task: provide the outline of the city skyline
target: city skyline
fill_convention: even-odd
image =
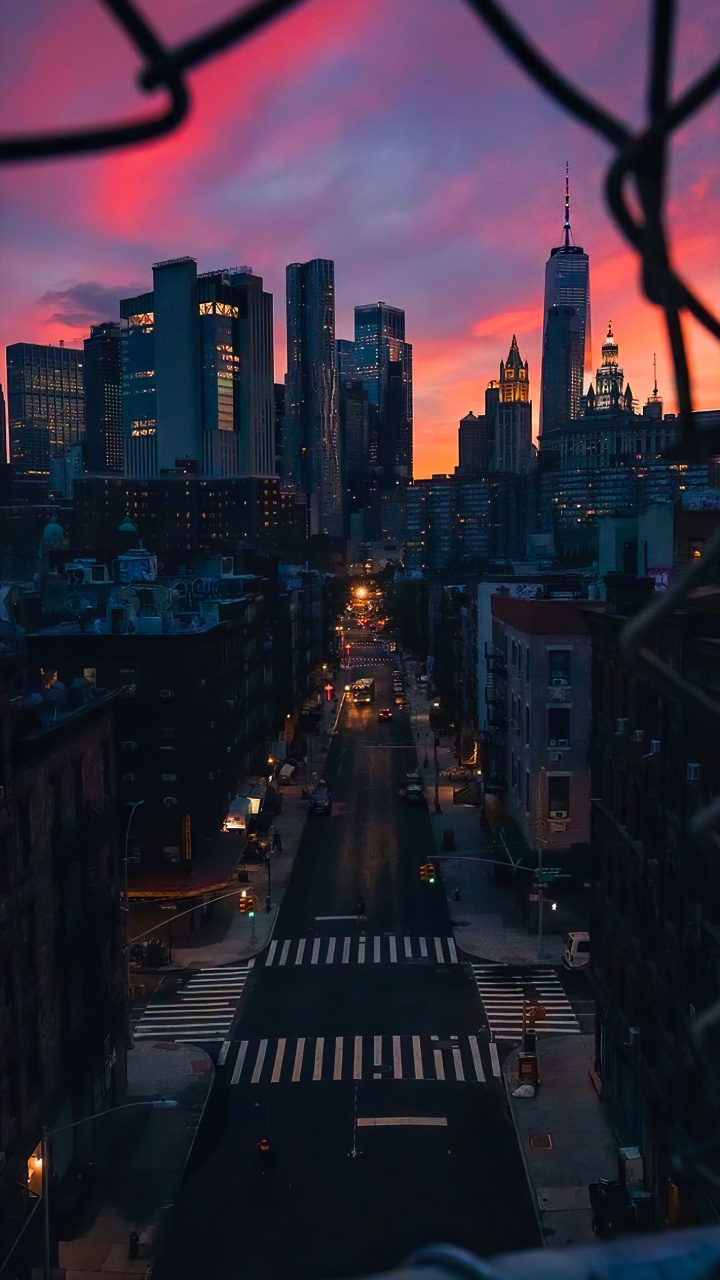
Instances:
[[[515,332],[529,365],[535,431],[539,414],[543,270],[550,248],[561,242],[565,163],[571,163],[573,233],[591,256],[596,336],[590,362],[595,369],[609,316],[622,347],[626,374],[640,402],[651,392],[653,352],[666,411],[674,411],[675,399],[660,315],[639,297],[637,262],[608,220],[602,201],[606,149],[551,107],[504,57],[463,6],[413,3],[413,44],[407,43],[407,3],[389,11],[369,0],[350,18],[322,0],[315,0],[192,77],[196,105],[188,126],[175,136],[136,151],[7,170],[2,341],[81,344],[92,324],[117,318],[117,300],[146,288],[146,263],[181,254],[196,255],[201,272],[239,261],[249,261],[275,299],[276,380],[282,379],[285,343],[283,276],[287,263],[326,256],[336,262],[338,338],[351,338],[353,308],[383,297],[405,310],[414,348],[415,470],[417,477],[454,466],[458,422],[469,410],[482,411],[484,389]],[[58,122],[116,115],[135,107],[132,58],[118,39],[117,56],[102,83],[79,76],[89,41],[108,38],[107,19],[91,12],[85,22],[61,28],[58,12],[38,1],[9,19],[8,49],[32,20],[36,33],[29,66],[5,68],[6,129],[41,127],[43,104],[51,99]],[[645,87],[627,50],[644,51],[644,17],[612,4],[607,24],[564,3],[549,18],[531,10],[521,15],[529,31],[616,113],[636,117]],[[669,222],[678,265],[712,308],[718,283],[718,256],[711,216],[719,184],[714,150],[715,104],[682,131],[672,155]],[[712,32],[712,6],[705,2],[680,24],[677,86],[701,69]],[[711,338],[687,324],[696,408],[713,408],[720,399],[720,377]],[[156,15],[169,35],[185,34],[213,14],[190,0],[184,5],[157,4]],[[47,50],[61,50],[46,75]]]

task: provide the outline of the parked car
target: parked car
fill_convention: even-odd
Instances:
[[[590,934],[586,931],[573,931],[566,934],[563,963],[567,969],[578,969],[588,964],[590,957]]]
[[[421,776],[418,771],[406,775],[405,782],[400,794],[406,803],[420,803],[424,801],[425,797],[424,787]]]
[[[383,707],[378,712],[378,721],[389,721],[393,719],[393,713],[392,708],[388,707]]]
[[[331,816],[332,810],[332,802],[330,794],[326,784],[321,782],[310,794],[308,804],[309,813],[317,815]]]
[[[406,803],[422,803],[425,798],[424,788],[421,783],[412,782],[406,784],[405,788],[401,790],[400,794]]]

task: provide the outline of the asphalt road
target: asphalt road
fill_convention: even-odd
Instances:
[[[255,1280],[319,1280],[386,1270],[424,1242],[451,1241],[482,1255],[539,1244],[539,1236],[499,1074],[496,1050],[481,1027],[485,1018],[471,970],[456,952],[442,884],[421,883],[418,867],[435,851],[427,806],[407,807],[398,795],[405,773],[416,765],[409,715],[401,711],[387,724],[377,722],[377,708],[392,701],[389,666],[362,664],[370,649],[352,655],[357,670],[375,677],[379,693],[372,707],[345,706],[325,766],[333,801],[332,817],[309,817],[271,942],[253,966],[220,1058],[217,1080],[171,1220],[168,1247],[153,1271],[157,1280],[195,1280],[199,1276],[248,1276]],[[271,1184],[260,1186],[254,1167],[255,1144],[265,1132],[276,1152]],[[359,892],[367,902],[367,923],[360,929],[354,913]]]

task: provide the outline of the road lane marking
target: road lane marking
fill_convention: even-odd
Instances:
[[[286,1038],[280,1038],[278,1041],[273,1069],[271,1079],[271,1083],[277,1083],[280,1078],[286,1043]]]
[[[362,965],[365,961],[366,952],[365,954],[365,938],[361,937],[359,940],[358,951],[358,963]]]
[[[326,959],[326,963],[330,965],[333,961],[336,943],[335,937],[330,937],[329,942],[328,949]]]
[[[231,1078],[231,1084],[234,1085],[238,1083],[248,1048],[249,1042],[243,1040],[240,1044],[237,1057]]]
[[[455,1037],[453,1037],[454,1042],[452,1051],[456,1076],[456,1080],[464,1082],[465,1078],[460,1050]]]
[[[393,964],[397,962],[397,954],[396,939],[394,935],[389,938],[390,956],[390,960]]]
[[[452,937],[447,939],[448,950],[450,957],[451,963],[458,963],[458,958],[455,943]]]
[[[317,1081],[321,1079],[324,1044],[324,1037],[318,1037],[316,1043],[313,1070],[313,1081]]]
[[[410,958],[412,956],[412,952],[411,939],[408,937],[404,937],[404,953],[406,957]]]
[[[231,1041],[227,1040],[223,1042],[218,1058],[218,1066],[224,1066],[230,1046]]]
[[[493,1075],[499,1078],[501,1073],[497,1048],[496,1044],[491,1040],[488,1045],[491,1059]]]
[[[356,915],[322,915],[314,917],[316,921],[329,921],[350,920],[357,919]]]
[[[339,1080],[342,1076],[343,1048],[343,1037],[336,1037],[335,1046],[333,1077],[334,1080]]]
[[[317,964],[319,956],[320,944],[321,940],[318,936],[314,939],[311,957],[311,964]]]
[[[290,941],[286,940],[283,944],[280,957],[278,962],[280,966],[285,965],[286,963],[290,947]]]
[[[299,1082],[301,1073],[305,1043],[305,1038],[301,1037],[297,1042],[294,1062],[292,1076],[292,1082]]]
[[[354,1045],[353,1080],[359,1080],[362,1078],[362,1036],[356,1036]]]
[[[268,954],[266,960],[266,966],[272,965],[274,957],[277,947],[277,940],[272,940],[269,947]]]
[[[425,938],[421,937],[419,940],[421,957],[427,957],[428,955],[427,943]]]
[[[381,939],[379,936],[375,936],[373,943],[373,963],[380,963],[380,951]]]
[[[433,1053],[436,1076],[437,1080],[445,1080],[445,1073],[442,1052],[440,1049],[434,1048]],[[438,1036],[433,1036],[432,1039],[437,1040]]]
[[[382,1036],[375,1035],[373,1042],[373,1056],[374,1078],[378,1079],[381,1078],[379,1071],[376,1069],[380,1067],[382,1059]]]
[[[444,963],[444,957],[442,947],[442,943],[440,938],[434,937],[434,943],[436,952],[437,960],[440,964]]]
[[[395,1079],[402,1079],[402,1067],[401,1044],[399,1036],[392,1036],[393,1062],[393,1074]]]
[[[302,938],[299,943],[295,963],[297,965],[301,964],[303,957],[306,944],[306,939]]]
[[[402,1126],[425,1127],[447,1127],[448,1121],[446,1117],[428,1116],[382,1116],[378,1117],[357,1117],[357,1127],[385,1127]]]
[[[255,958],[253,956],[248,962],[248,967],[250,967],[254,966],[255,962]]]
[[[350,937],[345,937],[343,942],[342,961],[343,964],[347,964],[349,961],[349,957],[350,945],[351,941]]]
[[[482,1064],[477,1037],[469,1034],[468,1039],[476,1077],[481,1082],[485,1083],[485,1076]]]
[[[413,1035],[412,1039],[415,1079],[423,1079],[423,1070],[422,1053],[420,1039],[419,1035]]]
[[[251,1083],[255,1084],[259,1082],[267,1050],[268,1040],[263,1038],[260,1042],[255,1065],[251,1079]]]

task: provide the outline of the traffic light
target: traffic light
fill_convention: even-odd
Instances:
[[[252,892],[243,888],[238,900],[238,908],[241,914],[245,914],[252,918],[255,914],[255,898]]]
[[[434,883],[435,881],[435,867],[432,862],[428,862],[420,867],[420,877],[423,882]]]

